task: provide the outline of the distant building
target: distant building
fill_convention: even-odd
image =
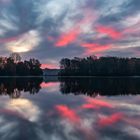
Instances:
[[[43,69],[43,75],[46,76],[58,76],[58,74],[60,70],[58,69],[49,69],[45,68],[47,69]]]

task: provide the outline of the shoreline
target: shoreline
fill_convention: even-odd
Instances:
[[[60,77],[65,78],[140,78],[140,76],[123,76],[125,75],[119,76],[65,76],[51,75],[44,75],[40,76],[0,76],[0,78],[39,78],[43,77],[41,78],[46,77],[55,77],[62,78]]]

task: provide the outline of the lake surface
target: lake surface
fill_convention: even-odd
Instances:
[[[50,77],[45,77],[43,78],[0,78],[0,140],[140,140],[140,78],[64,78]]]

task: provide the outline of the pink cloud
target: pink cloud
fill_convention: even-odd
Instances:
[[[17,36],[15,37],[3,38],[0,39],[0,43],[6,43],[18,40],[20,37],[21,36]]]
[[[53,87],[58,83],[56,82],[46,82],[48,83],[43,82],[39,85],[43,88],[49,88]]]
[[[73,29],[68,32],[61,35],[58,40],[55,44],[56,47],[61,47],[66,46],[76,41],[76,40],[80,33],[80,30],[78,29]]]
[[[112,104],[102,100],[94,99],[86,98],[86,102],[88,103],[83,104],[82,107],[84,109],[98,109],[102,107],[111,108],[113,108],[113,105]]]
[[[96,18],[96,17],[91,10],[85,9],[84,12],[84,17],[76,22],[74,26],[68,31],[67,30],[64,34],[63,32],[58,39],[58,40],[55,44],[56,47],[63,47],[68,45],[72,43],[74,43],[78,40],[79,34],[80,36],[83,32],[84,34],[84,29],[87,25],[88,27],[90,23],[91,24],[93,19]]]
[[[121,113],[115,113],[107,117],[103,118],[102,117],[99,121],[99,125],[102,126],[106,126],[111,125],[118,122],[119,121],[123,118],[123,114]]]
[[[114,28],[109,26],[99,25],[101,26],[97,26],[96,30],[100,33],[105,34],[113,39],[118,39],[122,36],[121,32],[118,31]]]
[[[80,45],[85,48],[86,48],[86,50],[85,54],[89,54],[99,52],[105,51],[112,48],[112,45],[102,45],[95,43],[84,43]]]
[[[53,64],[41,64],[41,68],[43,69],[47,68],[52,69],[57,69],[59,67]]]
[[[70,122],[75,123],[79,123],[80,122],[80,118],[73,109],[71,109],[65,105],[57,105],[56,108],[59,114],[64,118],[69,120]]]

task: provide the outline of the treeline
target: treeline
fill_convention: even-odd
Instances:
[[[89,56],[91,57],[83,58],[78,58],[76,57],[72,59],[64,58],[60,61],[60,65],[61,71],[60,69],[59,75],[64,76],[140,76],[140,58],[128,58],[110,57],[102,57],[98,58],[95,56]]]
[[[139,95],[140,93],[140,79],[138,78],[67,78],[61,77],[59,78],[60,82],[60,91],[64,94],[71,94],[78,95],[80,94],[95,97],[99,95],[102,96],[107,96],[124,95]]]
[[[19,98],[21,96],[21,92],[29,92],[31,94],[35,94],[39,92],[41,88],[40,84],[43,82],[43,78],[41,77],[37,78],[1,78],[0,83],[0,95],[9,95],[9,97],[14,98]]]
[[[11,57],[5,58],[7,57],[0,57],[0,76],[38,76],[42,75],[42,69],[40,68],[41,64],[40,64],[39,60],[35,59],[30,59],[28,62],[27,60],[23,61],[18,61],[14,62],[16,61]]]

